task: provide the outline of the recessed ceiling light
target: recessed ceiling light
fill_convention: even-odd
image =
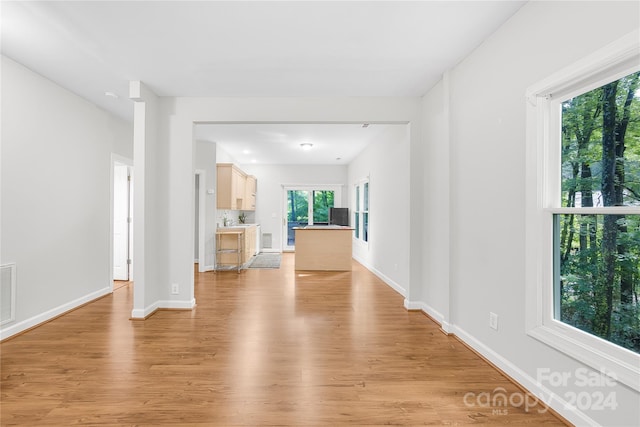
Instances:
[[[252,159],[251,162],[252,163],[257,163],[257,160],[256,159]]]
[[[109,91],[107,91],[103,94],[106,96],[111,98],[118,99],[119,97],[116,93]]]
[[[311,143],[301,143],[300,146],[303,150],[307,151],[311,149],[313,146],[313,144]]]
[[[368,123],[364,123],[362,126],[362,128],[367,128],[371,125]]]
[[[244,153],[242,154],[250,154],[251,152],[250,150],[246,149],[245,148],[242,152]]]

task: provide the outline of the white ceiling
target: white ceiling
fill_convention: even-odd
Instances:
[[[56,2],[2,1],[0,5],[2,53],[103,108],[129,120],[133,117],[132,103],[127,98],[129,80],[142,80],[160,96],[300,97],[305,96],[421,96],[440,79],[443,73],[464,58],[523,5],[523,1],[283,1],[62,1]],[[234,126],[243,133],[232,137],[227,131],[225,139],[240,139],[255,131]],[[297,130],[287,137],[302,136]],[[109,91],[119,98],[104,96]]]
[[[196,140],[215,142],[241,164],[300,164],[345,165],[349,163],[376,137],[392,126],[406,126],[401,124],[345,124],[260,123],[258,124],[209,124],[196,126],[195,135]],[[300,145],[304,143],[312,143],[311,149],[304,151]]]

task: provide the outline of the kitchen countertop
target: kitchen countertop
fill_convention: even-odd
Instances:
[[[253,226],[257,226],[260,224],[239,224],[237,225],[218,227],[217,228],[218,231],[229,231],[240,230]]]
[[[348,226],[332,225],[307,225],[309,226],[301,227],[293,227],[294,230],[354,230],[354,228]]]

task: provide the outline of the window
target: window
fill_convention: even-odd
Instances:
[[[638,299],[640,283],[640,73],[637,36],[627,37],[528,90],[527,227],[527,328],[530,335],[599,370],[604,370],[632,388],[640,391],[640,307]]]
[[[621,215],[607,214],[597,215],[588,210],[593,207],[640,206],[640,108],[639,71],[566,100],[561,105],[561,158],[560,163],[562,212],[554,213],[554,267],[555,273],[554,318],[640,354],[640,306],[638,302],[640,271],[640,216],[631,212]]]
[[[329,223],[329,209],[333,207],[339,207],[341,198],[341,190],[340,186],[288,186],[284,187],[284,200],[285,223],[283,241],[283,250],[293,250],[295,246],[295,227],[303,227],[309,225],[325,225]]]
[[[354,221],[355,227],[354,234],[357,239],[363,242],[369,242],[369,182],[367,179],[355,185],[355,198]]]

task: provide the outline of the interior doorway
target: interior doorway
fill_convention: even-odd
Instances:
[[[113,281],[127,282],[132,280],[132,257],[133,253],[132,224],[132,166],[128,164],[118,161],[113,161],[113,201],[112,205],[113,225]]]

